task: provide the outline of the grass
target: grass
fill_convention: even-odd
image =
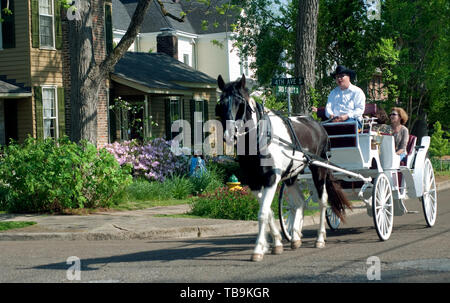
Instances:
[[[8,221],[6,222],[0,222],[0,231],[4,231],[6,230],[22,228],[27,227],[38,223],[34,222],[28,221]]]
[[[117,205],[113,205],[110,209],[122,211],[131,210],[136,210],[149,208],[153,207],[164,206],[187,204],[192,200],[190,199],[169,199],[165,200],[134,200],[124,201]]]

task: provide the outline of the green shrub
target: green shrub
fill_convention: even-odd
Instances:
[[[192,200],[191,205],[192,206],[191,213],[193,215],[202,216],[212,218],[238,220],[257,220],[259,205],[258,201],[249,190],[246,186],[240,190],[235,190],[231,191],[226,187],[222,187],[215,190],[216,192],[199,195],[198,199]]]
[[[97,149],[94,145],[87,142],[74,143],[65,138],[60,139],[56,141],[51,139],[39,140],[28,138],[22,146],[14,143],[5,148],[3,158],[0,164],[0,180],[5,183],[6,193],[2,192],[3,199],[2,206],[5,210],[13,212],[56,212],[67,209],[109,207],[112,203],[116,203],[120,194],[131,181],[131,169],[127,167],[122,168],[114,157],[104,149]]]
[[[193,188],[192,184],[189,179],[189,178],[177,176],[172,176],[172,178],[166,180],[163,184],[164,189],[171,194],[172,197],[176,199],[184,199],[188,197],[188,196],[192,194]]]
[[[190,181],[192,185],[192,194],[197,195],[204,193],[212,192],[218,188],[224,186],[223,177],[220,172],[218,172],[213,166],[200,176],[194,176],[190,177]]]
[[[161,200],[168,199],[172,198],[170,192],[167,192],[161,182],[156,181],[152,182],[148,180],[144,179],[136,179],[129,185],[126,191],[127,193],[128,200],[146,201],[153,200]]]

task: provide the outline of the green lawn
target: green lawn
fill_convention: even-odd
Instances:
[[[36,222],[24,221],[8,221],[6,222],[0,222],[0,231],[4,231],[6,230],[22,228],[36,224]]]

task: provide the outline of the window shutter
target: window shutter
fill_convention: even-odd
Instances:
[[[62,87],[58,87],[57,90],[58,110],[58,122],[59,136],[60,138],[64,136],[65,134],[65,109],[64,92],[64,88]]]
[[[42,88],[37,86],[38,87],[34,87],[35,108],[35,112],[36,130],[36,138],[39,139],[43,139],[44,132],[43,129],[43,109],[42,92]]]
[[[194,137],[195,123],[194,119],[195,105],[195,101],[196,100],[192,99],[190,101],[190,116],[191,134],[191,141],[193,145],[194,143]]]
[[[35,48],[39,48],[39,4],[38,0],[31,0],[31,18],[32,38],[32,47]]]
[[[112,20],[112,5],[110,4],[105,4],[105,37],[106,49],[108,56],[113,50],[113,39]]]
[[[15,14],[14,7],[14,0],[10,0],[9,3],[9,9],[14,13],[10,14],[6,14],[3,10],[6,6],[7,1],[6,0],[2,0],[1,2],[1,6],[2,10],[1,13],[1,17],[4,21],[1,23],[2,29],[2,34],[3,48],[6,49],[11,48],[15,48],[15,22],[14,18]]]
[[[170,99],[166,99],[164,100],[165,110],[165,122],[166,136],[166,140],[170,140],[171,138],[171,131],[170,106]]]
[[[204,112],[203,116],[204,118],[204,122],[205,122],[209,120],[209,112],[208,101],[206,100],[204,100],[204,108],[203,106]]]
[[[203,116],[204,120],[203,125],[209,120],[209,112],[208,101],[206,100],[204,100],[203,110],[204,110]],[[204,134],[204,138],[206,138],[209,134],[209,132],[205,131]]]
[[[55,0],[54,3],[54,13],[55,33],[55,46],[58,50],[62,49],[62,31],[61,12],[61,1],[57,0]]]

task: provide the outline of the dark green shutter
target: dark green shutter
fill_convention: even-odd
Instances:
[[[105,36],[106,48],[107,54],[110,54],[113,50],[113,39],[112,20],[112,5],[108,4],[105,4]]]
[[[60,138],[64,136],[65,134],[65,107],[64,92],[64,88],[62,87],[58,87],[57,89],[58,115],[58,120],[59,136]]]
[[[209,112],[208,101],[206,100],[204,100],[204,108],[203,106],[204,112],[203,116],[204,118],[204,122],[205,122],[209,120]]]
[[[9,8],[12,12],[12,14],[6,14],[3,10],[6,6],[7,1],[5,0],[1,0],[1,7],[2,9],[1,14],[1,18],[4,20],[1,25],[2,27],[2,44],[4,49],[13,48],[15,48],[15,19],[14,0],[10,0],[9,3]]]
[[[190,116],[191,134],[191,141],[193,145],[194,143],[194,135],[195,123],[194,119],[195,105],[195,100],[191,99],[190,102]]]
[[[42,139],[44,134],[43,127],[43,109],[42,92],[42,88],[40,87],[34,87],[35,108],[35,112],[36,130],[36,138],[38,139]]]
[[[38,0],[31,0],[31,18],[32,38],[32,47],[35,48],[39,48],[39,4]]]
[[[166,99],[164,100],[165,112],[165,123],[166,135],[166,139],[169,140],[171,139],[171,128],[170,109],[170,99]]]
[[[204,119],[203,124],[202,128],[203,127],[205,123],[209,120],[209,112],[208,101],[206,100],[204,100],[204,104],[203,108],[204,110],[203,117]],[[204,136],[205,139],[209,134],[210,133],[205,131]]]
[[[61,13],[61,1],[59,0],[55,0],[54,3],[54,13],[55,33],[55,46],[58,50],[62,49],[62,32]]]

